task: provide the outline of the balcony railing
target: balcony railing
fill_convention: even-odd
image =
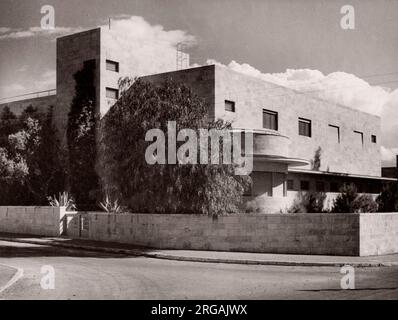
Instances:
[[[57,94],[56,93],[56,89],[51,89],[49,90],[41,91],[30,93],[19,95],[14,96],[10,97],[0,98],[0,104],[4,104],[6,103],[24,100],[37,98],[49,96]]]

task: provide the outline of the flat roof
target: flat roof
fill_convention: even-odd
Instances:
[[[356,178],[367,179],[379,180],[388,181],[398,181],[398,179],[396,178],[390,178],[378,176],[361,175],[355,174],[342,173],[334,172],[319,171],[304,169],[288,169],[289,174],[290,173],[301,173],[319,175],[335,176],[342,177]]]

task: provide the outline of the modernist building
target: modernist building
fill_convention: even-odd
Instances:
[[[144,76],[146,80],[157,83],[167,78],[189,85],[194,92],[206,100],[209,106],[209,117],[214,119],[221,118],[231,122],[234,128],[254,130],[254,159],[253,184],[245,203],[264,212],[277,212],[289,207],[299,192],[314,191],[327,192],[329,205],[344,183],[355,183],[360,192],[376,195],[380,192],[383,182],[395,180],[381,176],[381,159],[380,150],[381,122],[379,117],[305,94],[215,65],[205,66]],[[40,108],[50,104],[55,105],[55,120],[60,132],[65,132],[67,117],[74,93],[75,84],[73,76],[88,60],[95,63],[96,106],[98,113],[105,114],[118,98],[118,78],[131,75],[134,71],[127,68],[128,64],[120,54],[121,49],[110,45],[110,34],[106,28],[99,28],[57,39],[57,84],[56,93],[43,97],[10,102],[7,106],[18,112],[25,106],[30,105]],[[321,166],[314,171],[311,164],[318,148],[321,148]]]

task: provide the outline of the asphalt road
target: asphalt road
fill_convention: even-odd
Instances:
[[[23,277],[6,290],[0,294],[0,299],[398,299],[398,267],[360,268],[355,269],[355,290],[343,290],[340,286],[342,275],[338,267],[309,267],[240,265],[173,261],[153,259],[141,257],[129,257],[121,255],[63,249],[54,247],[0,241],[0,264],[12,266],[23,270]],[[50,271],[49,266],[54,270],[54,289],[41,288],[51,286]]]

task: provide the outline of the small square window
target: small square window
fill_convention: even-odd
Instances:
[[[373,143],[377,143],[377,139],[376,135],[371,135],[371,142]]]
[[[301,180],[303,181],[300,181],[300,189],[304,191],[308,191],[310,189],[310,185],[309,181],[305,180]]]
[[[231,112],[235,112],[235,102],[227,100],[225,100],[225,110]]]
[[[319,192],[324,192],[325,190],[325,185],[323,181],[316,181],[316,191]]]
[[[287,190],[294,190],[294,180],[289,179],[288,181],[287,179]]]
[[[106,70],[112,71],[115,72],[119,72],[119,63],[114,61],[108,60],[106,60]]]
[[[119,91],[117,89],[111,88],[106,88],[106,97],[110,99],[114,99],[117,100],[119,96]]]
[[[306,119],[302,118],[299,118],[299,135],[304,136],[311,137],[311,120]]]
[[[263,110],[263,128],[274,130],[278,130],[278,113],[276,112],[264,109]]]

